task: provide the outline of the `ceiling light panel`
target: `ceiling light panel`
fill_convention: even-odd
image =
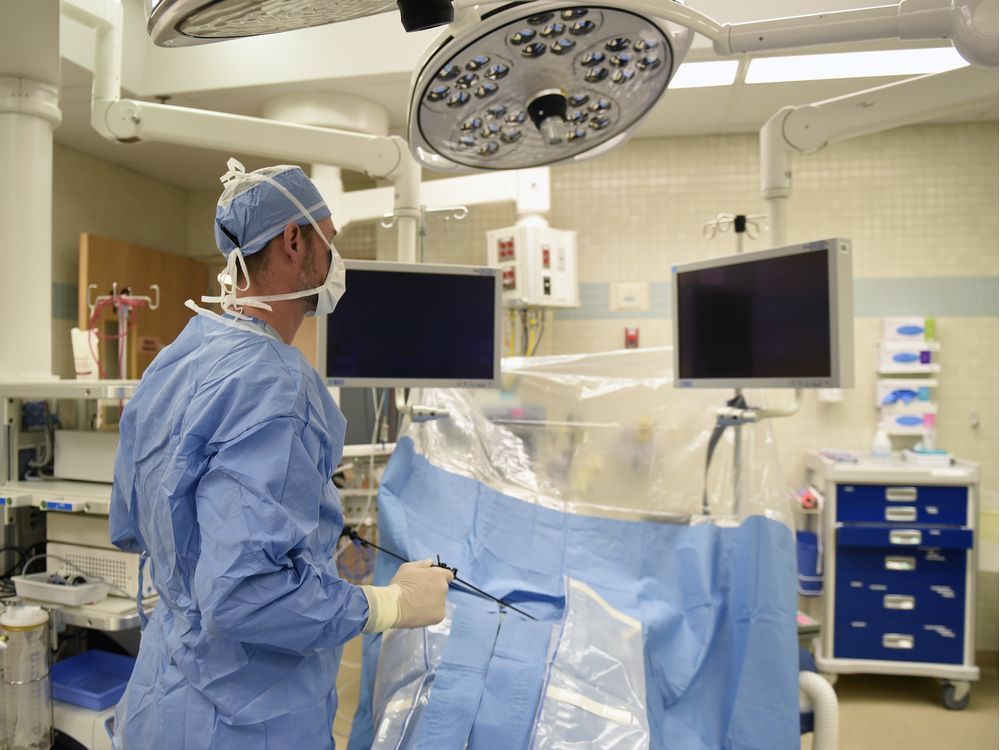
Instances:
[[[576,157],[630,130],[659,99],[675,68],[674,49],[669,35],[660,24],[631,11],[592,5],[533,3],[488,14],[466,33],[444,39],[416,74],[408,118],[410,142],[416,154],[435,153],[453,164],[475,169],[511,169],[538,166]]]
[[[746,84],[774,83],[782,82],[915,75],[943,72],[969,65],[953,47],[902,50],[893,50],[759,58],[751,61],[745,79]]]
[[[670,82],[670,89],[711,87],[718,86],[726,86],[734,83],[738,70],[739,62],[735,60],[727,60],[725,61],[718,61],[685,63],[680,66]]]

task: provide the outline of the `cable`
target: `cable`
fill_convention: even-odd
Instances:
[[[537,319],[539,325],[537,335],[530,351],[529,356],[534,356],[539,346],[544,333],[545,321],[545,313],[543,309],[540,313]]]
[[[385,399],[386,391],[382,391],[381,398],[376,399],[377,389],[372,389],[372,394],[373,404],[376,410],[375,417],[375,424],[373,430],[370,447],[370,455],[368,480],[370,493],[366,502],[365,510],[361,521],[366,522],[371,516],[371,510],[376,491],[375,484],[374,466],[375,462],[375,451],[377,446],[378,424]]]
[[[24,555],[23,560],[35,550],[47,544],[47,542],[44,541],[38,542],[24,549]],[[8,569],[0,579],[9,579],[16,571],[18,567],[23,563],[20,559],[17,564],[13,565],[10,569]],[[23,548],[18,548],[10,547],[14,549],[21,549]]]
[[[11,551],[17,552],[20,556],[20,559],[1,577],[5,579],[9,578],[11,574],[28,556],[28,552],[22,548],[10,545],[0,547],[0,553]]]

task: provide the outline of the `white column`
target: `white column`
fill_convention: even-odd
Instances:
[[[0,78],[0,258],[0,378],[52,377],[52,185],[53,131],[62,119],[58,106],[59,58],[59,2],[27,0],[0,3],[0,69],[7,75]]]

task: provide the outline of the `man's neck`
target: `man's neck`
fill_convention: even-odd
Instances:
[[[271,311],[254,307],[245,307],[243,313],[249,315],[268,324],[276,330],[286,344],[291,344],[304,319],[305,313],[301,300],[296,299],[268,303],[273,307]],[[246,296],[251,296],[249,290]]]

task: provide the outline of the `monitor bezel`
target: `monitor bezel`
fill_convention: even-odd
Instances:
[[[854,386],[853,307],[852,250],[850,239],[834,238],[674,265],[671,273],[674,386],[680,388],[845,388]],[[734,378],[679,378],[680,361],[678,305],[678,276],[683,273],[796,255],[827,250],[831,372],[828,377]]]
[[[346,271],[357,270],[464,276],[488,276],[494,279],[493,375],[490,379],[402,378],[379,377],[367,378],[349,377],[345,378],[331,377],[327,374],[327,315],[317,319],[317,367],[328,387],[359,388],[419,388],[423,387],[444,388],[499,388],[501,381],[501,346],[502,334],[501,279],[498,267],[440,264],[406,263],[391,261],[345,260]]]

